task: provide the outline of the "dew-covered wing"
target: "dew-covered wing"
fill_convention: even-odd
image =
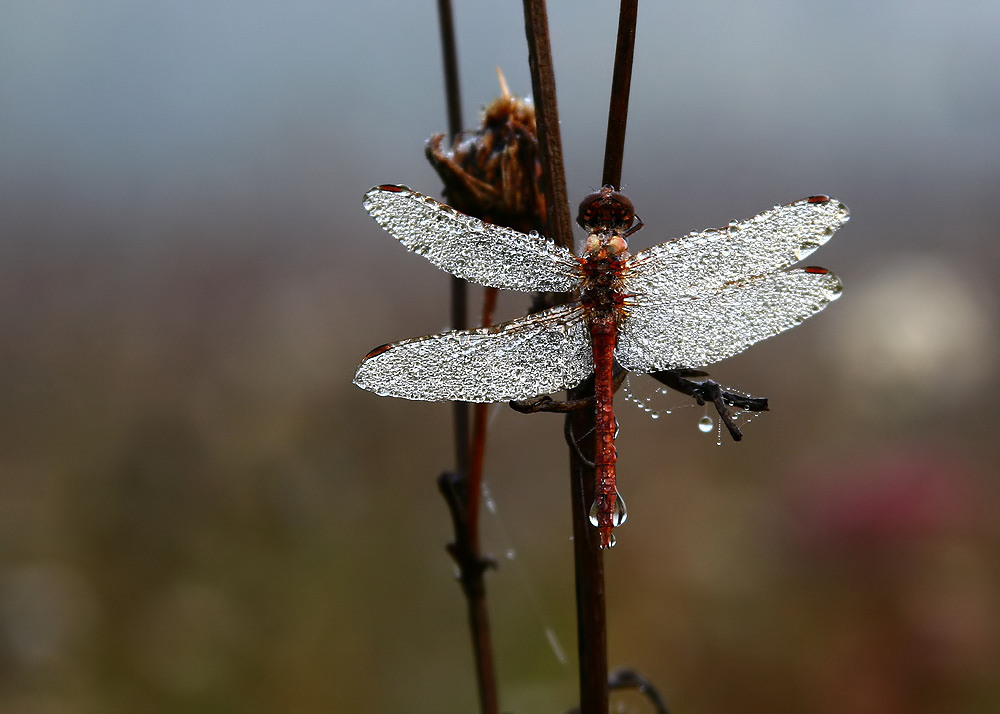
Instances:
[[[578,303],[557,307],[488,328],[466,331],[454,331],[402,341],[373,350],[360,365],[354,379],[355,384],[376,394],[418,400],[456,400],[474,402],[494,402],[521,399],[562,390],[576,385],[593,371],[593,358],[583,310]]]
[[[753,344],[795,326],[839,297],[842,287],[837,276],[821,268],[804,268],[775,272],[721,285],[713,291],[701,290],[690,295],[656,300],[627,300],[617,348],[615,354],[620,364],[630,371],[643,373],[667,369],[701,367],[737,354]]]
[[[727,227],[693,233],[639,252],[628,259],[623,280],[624,292],[636,296],[636,300],[703,296],[730,282],[743,281],[787,267],[804,259],[826,242],[850,216],[846,205],[826,196],[814,196],[768,210],[746,221],[733,221]]]
[[[363,205],[378,223],[410,250],[423,256],[437,266],[454,275],[485,286],[522,291],[570,291],[579,283],[578,262],[570,251],[535,233],[524,234],[512,229],[483,222],[404,186],[384,185],[372,189],[365,195]]]

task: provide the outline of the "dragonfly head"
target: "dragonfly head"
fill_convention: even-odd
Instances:
[[[631,227],[635,217],[634,206],[629,199],[610,185],[605,185],[598,191],[587,195],[580,204],[577,219],[578,224],[590,233],[615,233],[620,235]]]

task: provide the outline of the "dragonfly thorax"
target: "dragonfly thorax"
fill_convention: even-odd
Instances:
[[[585,257],[581,259],[582,277],[580,288],[584,305],[601,310],[613,310],[620,301],[620,294],[622,290],[622,279],[626,260],[630,257],[624,238],[618,234],[594,233],[588,236]]]
[[[617,233],[592,233],[588,236],[585,246],[585,254],[589,260],[595,258],[600,259],[621,256],[627,251],[627,243],[623,236]]]

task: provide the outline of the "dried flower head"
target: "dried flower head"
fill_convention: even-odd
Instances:
[[[444,193],[450,205],[462,212],[496,224],[503,225],[525,232],[544,229],[546,218],[545,202],[539,186],[541,174],[534,107],[531,101],[511,95],[498,69],[502,93],[485,108],[480,129],[461,133],[456,139],[455,146],[448,151],[443,148],[444,134],[433,135],[427,142],[426,155],[445,183]]]

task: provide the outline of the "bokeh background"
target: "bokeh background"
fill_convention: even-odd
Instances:
[[[0,7],[0,710],[6,712],[469,712],[476,707],[464,606],[444,547],[451,527],[433,479],[452,464],[449,406],[375,398],[350,384],[355,363],[375,344],[441,330],[447,322],[447,276],[402,249],[364,214],[360,195],[373,184],[398,181],[433,195],[441,184],[423,157],[423,140],[446,127],[434,2],[9,0]],[[711,368],[720,382],[771,398],[772,411],[750,424],[740,445],[696,430],[704,410],[689,405],[658,421],[621,404],[620,479],[631,515],[607,561],[610,663],[635,666],[682,712],[1000,712],[1000,485],[997,478],[997,192],[1000,187],[1000,3],[763,2],[644,3],[640,14],[624,178],[646,227],[633,241],[638,248],[814,193],[833,194],[851,207],[853,219],[809,261],[836,270],[847,287],[842,300],[801,327]],[[493,410],[486,474],[498,514],[484,522],[486,546],[500,561],[490,592],[504,712],[561,712],[576,700],[575,643],[566,449],[558,416],[521,416],[500,405]],[[549,8],[570,194],[576,200],[599,183],[617,10],[613,2],[576,1]],[[502,66],[514,93],[530,92],[520,3],[456,3],[466,125],[497,92],[494,66]],[[504,295],[502,316],[524,313],[527,296]],[[647,711],[637,697],[625,696],[618,711]],[[633,392],[652,393],[654,382],[638,377]]]

